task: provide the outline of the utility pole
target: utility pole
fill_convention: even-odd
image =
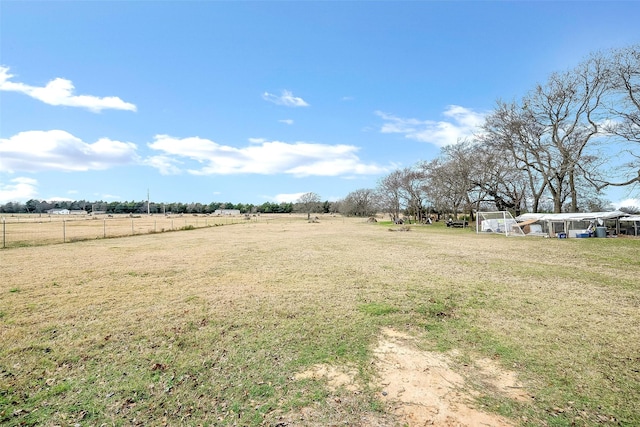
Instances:
[[[148,188],[147,195],[147,215],[150,215],[150,201],[149,194],[149,190]]]

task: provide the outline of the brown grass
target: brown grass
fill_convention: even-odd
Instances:
[[[592,425],[600,423],[640,424],[640,329],[640,239],[538,239],[475,235],[469,230],[452,230],[439,226],[414,227],[409,233],[388,233],[389,224],[326,216],[311,224],[303,217],[283,216],[278,219],[182,232],[80,242],[66,245],[15,248],[0,250],[0,424],[38,424],[129,425],[133,424],[274,425],[294,414],[310,414],[311,419],[296,419],[299,425],[325,425],[346,421],[359,426],[388,417],[377,389],[366,388],[375,373],[371,363],[380,328],[388,326],[413,334],[424,348],[442,351],[456,349],[461,367],[472,358],[488,357],[514,371],[536,398],[526,404],[482,392],[475,403],[524,425]],[[319,380],[294,381],[295,374],[322,363],[356,366],[362,386],[358,395],[344,388],[332,392]]]

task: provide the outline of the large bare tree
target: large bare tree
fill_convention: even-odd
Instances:
[[[553,73],[544,85],[539,85],[524,99],[524,108],[527,113],[543,130],[542,136],[533,153],[536,165],[547,181],[547,188],[551,194],[554,205],[554,212],[561,212],[565,188],[571,200],[570,211],[574,212],[578,210],[578,195],[576,183],[576,175],[587,169],[585,163],[589,159],[587,149],[590,142],[601,132],[600,124],[602,117],[598,115],[601,111],[601,104],[607,89],[607,71],[603,57],[594,55],[574,69],[563,73]]]
[[[481,138],[486,149],[511,160],[513,169],[523,172],[532,211],[538,212],[541,201],[548,184],[544,170],[539,164],[539,160],[536,156],[536,148],[542,144],[543,128],[531,116],[529,112],[514,102],[509,103],[498,101],[495,111],[486,118]]]
[[[400,197],[403,199],[410,217],[414,217],[415,221],[421,221],[424,217],[424,206],[426,198],[425,187],[425,182],[427,177],[420,165],[415,167],[405,168],[401,170],[401,176]]]
[[[380,207],[383,211],[388,213],[394,222],[400,218],[400,213],[402,209],[402,198],[401,194],[402,190],[402,179],[403,174],[401,170],[396,170],[379,180],[377,188],[377,195]]]

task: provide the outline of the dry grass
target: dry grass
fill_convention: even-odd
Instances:
[[[297,425],[326,425],[345,421],[356,425],[391,424],[377,390],[366,386],[373,375],[372,348],[385,325],[414,334],[423,347],[441,351],[456,349],[461,366],[472,357],[487,356],[516,372],[536,399],[523,404],[482,392],[477,402],[523,425],[640,424],[640,282],[640,239],[539,239],[478,236],[468,230],[450,230],[438,225],[413,228],[409,233],[388,233],[388,224],[329,217],[308,224],[306,217],[284,216],[280,219],[174,233],[150,234],[120,239],[94,240],[65,245],[17,248],[0,251],[0,419],[2,425],[132,424],[273,425],[295,417]],[[347,389],[329,390],[318,380],[294,381],[295,374],[320,363],[356,366],[362,386],[357,396]]]

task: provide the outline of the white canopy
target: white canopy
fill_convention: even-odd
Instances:
[[[628,214],[618,210],[610,212],[600,212],[578,213],[529,213],[523,214],[517,217],[516,220],[521,221],[535,220],[539,221],[587,221],[601,219],[603,220],[608,219],[616,219],[628,216]]]

